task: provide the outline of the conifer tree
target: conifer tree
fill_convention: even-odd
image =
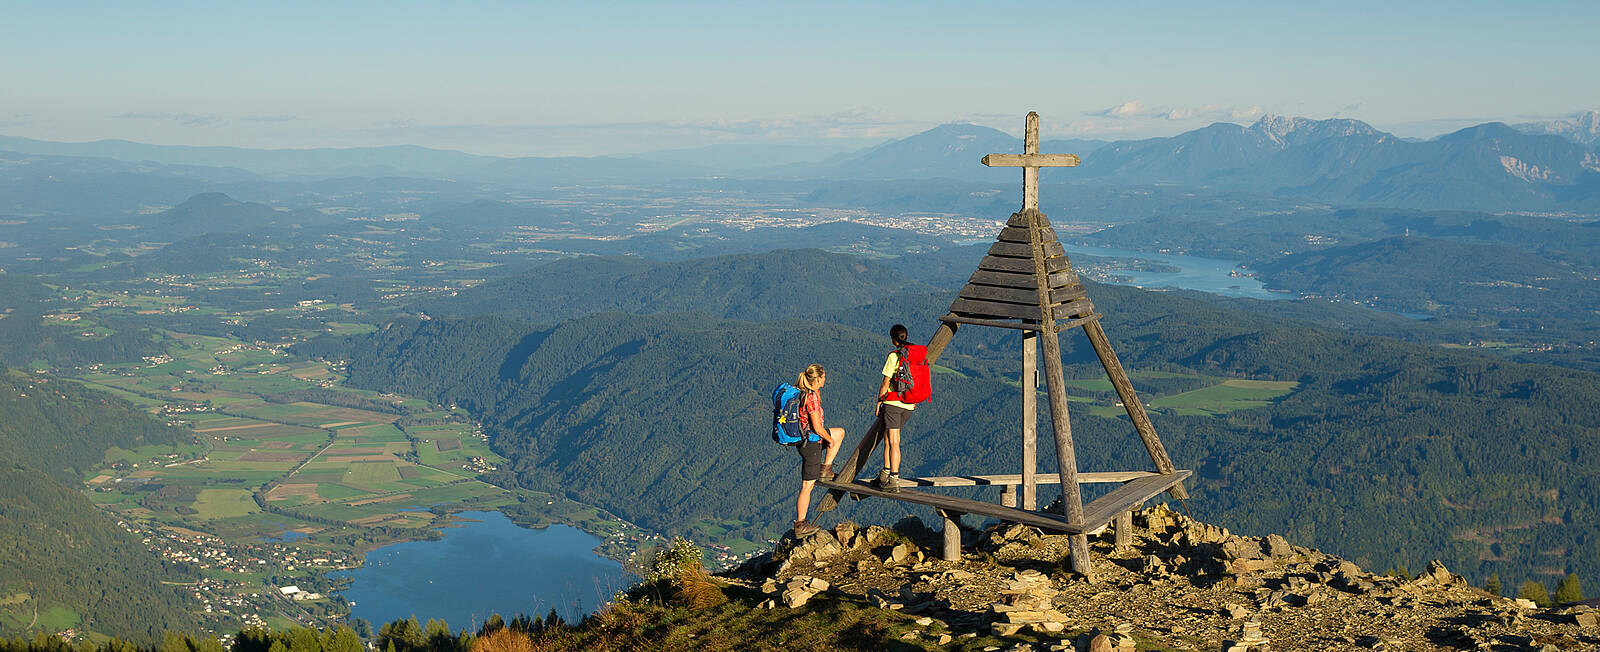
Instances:
[[[1561,604],[1576,602],[1584,599],[1583,593],[1578,578],[1575,573],[1569,573],[1558,585],[1555,591],[1553,598],[1556,603]]]
[[[1487,579],[1482,588],[1492,595],[1499,596],[1503,595],[1503,586],[1499,578],[1497,573],[1492,573]]]
[[[1527,599],[1542,607],[1550,605],[1551,599],[1548,590],[1542,582],[1531,580],[1527,580],[1519,586],[1517,597]]]

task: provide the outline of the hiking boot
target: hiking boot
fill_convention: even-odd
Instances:
[[[830,482],[835,480],[836,474],[831,465],[823,465],[820,471],[819,480],[825,482]]]
[[[884,490],[889,493],[899,493],[901,490],[900,481],[900,477],[898,473],[889,473],[889,481]]]
[[[819,527],[803,519],[794,522],[793,528],[794,534],[797,538],[805,536],[820,531]]]
[[[888,469],[882,469],[875,480],[875,483],[878,488],[886,492],[894,492],[898,487],[891,479],[891,475]]]

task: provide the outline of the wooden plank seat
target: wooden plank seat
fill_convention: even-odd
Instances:
[[[1139,506],[1145,502],[1192,476],[1192,470],[1176,470],[1169,474],[1159,474],[1130,481],[1111,492],[1095,500],[1084,507],[1085,530],[1092,530],[1108,523],[1118,514]]]
[[[1081,525],[1069,524],[1060,514],[1007,507],[979,501],[906,489],[893,493],[886,492],[864,481],[818,481],[822,486],[859,495],[885,498],[930,506],[945,512],[979,515],[1071,534],[1079,534],[1096,530],[1110,522],[1118,513],[1130,510],[1191,476],[1191,470],[1178,470],[1170,474],[1139,472],[1117,472],[1102,474],[1080,474],[1084,476],[1103,476],[1098,482],[1118,482],[1111,475],[1141,474],[1117,489],[1084,507],[1085,519]],[[939,478],[954,480],[970,480],[970,484],[934,484],[934,478],[902,478],[901,487],[942,486],[976,486],[984,476]],[[1012,476],[990,476],[1007,480],[1014,476],[1020,483],[1020,473]],[[984,484],[1009,484],[1003,481]],[[1058,482],[1057,474],[1049,474]],[[914,484],[921,480],[928,484]],[[1041,481],[1047,474],[1040,474]]]
[[[829,481],[818,481],[818,485],[862,496],[878,497],[930,506],[945,512],[980,515],[1056,531],[1075,534],[1084,532],[1083,528],[1066,523],[1058,514],[1022,510],[979,501],[906,489],[893,493],[886,492],[864,481],[847,482]]]

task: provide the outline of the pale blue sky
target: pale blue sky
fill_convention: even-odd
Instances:
[[[1349,2],[1336,3],[1234,2],[975,3],[912,2],[771,4],[758,2],[454,3],[276,2],[253,8],[225,2],[0,2],[0,134],[69,141],[117,138],[165,144],[295,147],[410,143],[502,155],[614,153],[721,143],[764,142],[862,144],[904,136],[943,122],[968,121],[1014,130],[1030,108],[1044,115],[1046,136],[1119,138],[1168,135],[1220,120],[1251,122],[1263,112],[1361,119],[1404,136],[1432,136],[1469,123],[1556,118],[1600,106],[1599,2]]]

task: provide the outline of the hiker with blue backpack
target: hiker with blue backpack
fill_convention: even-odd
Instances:
[[[824,414],[821,404],[820,391],[826,383],[826,373],[822,364],[810,364],[797,378],[795,385],[781,384],[774,391],[773,439],[779,443],[794,446],[801,457],[801,489],[796,501],[797,517],[792,528],[796,536],[802,536],[820,529],[806,520],[812,491],[817,480],[829,481],[834,478],[832,464],[845,434],[844,428],[826,428]]]

